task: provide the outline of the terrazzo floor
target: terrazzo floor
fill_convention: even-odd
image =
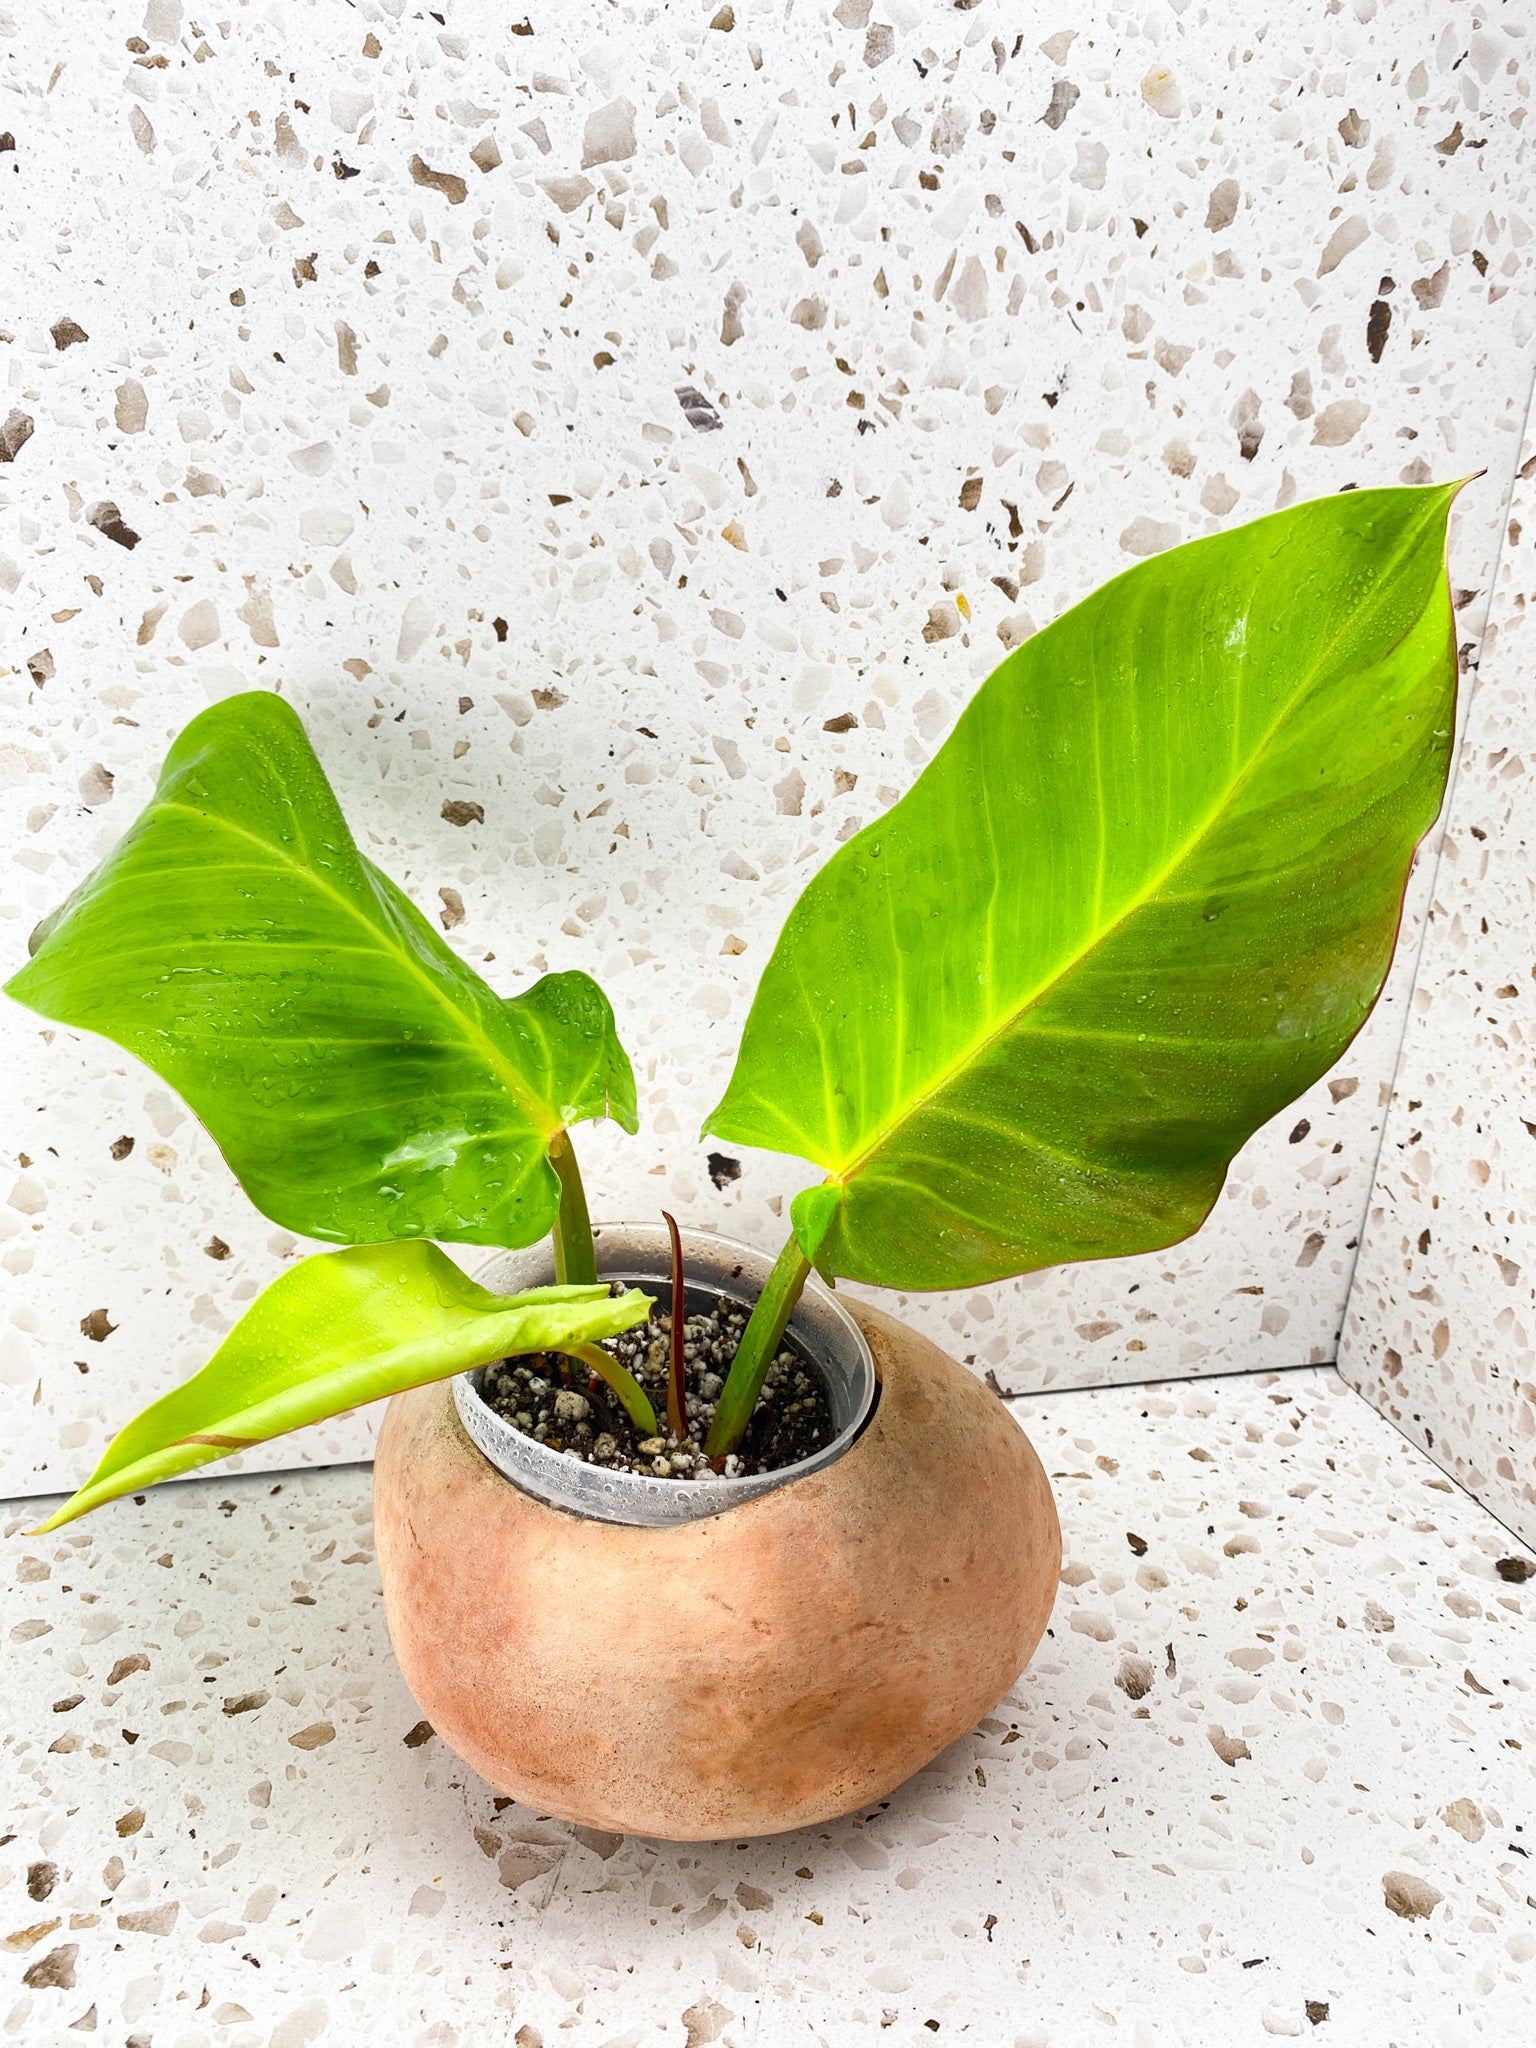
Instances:
[[[1029,1397],[1012,1404],[1056,1480],[1068,1557],[1050,1634],[1012,1696],[887,1803],[823,1828],[751,1844],[675,1845],[572,1828],[496,1798],[429,1734],[396,1672],[382,1623],[365,1467],[199,1480],[126,1502],[51,1538],[27,1537],[36,1502],[4,1518],[5,1789],[0,1847],[0,2031],[32,2048],[97,2039],[127,2048],[305,2048],[317,2044],[629,2048],[967,2040],[995,2048],[1092,2043],[1236,2048],[1281,2037],[1398,2048],[1528,2040],[1536,1945],[1528,1560],[1513,1538],[1325,1367],[1287,1373]]]

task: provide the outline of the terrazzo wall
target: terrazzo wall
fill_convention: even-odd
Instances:
[[[1354,485],[1487,471],[1460,501],[1452,556],[1465,656],[1476,649],[1528,392],[1530,234],[1521,155],[1529,84],[1520,11],[1428,1],[1060,8],[870,1],[531,7],[365,0],[348,7],[149,4],[145,12],[54,3],[6,15],[4,389],[0,417],[7,958],[137,813],[171,735],[211,698],[270,685],[301,709],[363,844],[506,993],[553,967],[585,967],[610,991],[640,1079],[641,1136],[587,1129],[579,1141],[596,1211],[706,1222],[770,1246],[803,1168],[756,1155],[712,1176],[697,1127],[720,1092],[756,977],[795,893],[825,854],[902,792],[1001,653],[1132,559],[1299,498]],[[0,1490],[41,1492],[75,1479],[115,1422],[195,1365],[298,1244],[254,1213],[166,1089],[111,1048],[5,1009],[0,1057],[14,1175],[0,1198],[10,1299],[0,1341]],[[906,1313],[1004,1387],[1085,1384],[1332,1358],[1411,979],[1422,879],[1387,996],[1337,1072],[1241,1155],[1212,1222],[1179,1250],[906,1305]],[[369,1424],[356,1417],[273,1446],[267,1464],[365,1455]]]
[[[1536,1538],[1536,1276],[1532,1243],[1536,1091],[1532,1084],[1536,958],[1536,795],[1531,791],[1531,607],[1536,601],[1536,437],[1531,437],[1510,507],[1505,548],[1433,887],[1433,901],[1340,1358],[1341,1371],[1379,1408],[1530,1543]]]

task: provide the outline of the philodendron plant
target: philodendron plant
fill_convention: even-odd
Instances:
[[[1241,1144],[1339,1057],[1374,1005],[1391,956],[1412,852],[1440,805],[1452,742],[1457,661],[1444,557],[1450,486],[1350,492],[1280,512],[1133,566],[1019,648],[983,684],[908,795],[837,851],[793,907],[757,990],[727,1093],[704,1127],[724,1141],[802,1155],[826,1174],[792,1203],[792,1230],[743,1335],[703,1443],[716,1462],[739,1443],[808,1273],[912,1290],[970,1287],[1054,1264],[1162,1249],[1200,1227]],[[599,1287],[569,1124],[604,1113],[635,1129],[633,1079],[604,996],[584,974],[551,975],[511,1001],[495,996],[356,847],[296,717],[278,697],[256,693],[205,711],[173,746],[154,799],[114,854],[43,926],[9,991],[48,1017],[110,1035],[182,1092],[260,1210],[291,1229],[353,1247],[309,1259],[272,1283],[197,1377],[132,1423],[53,1524],[163,1477],[374,1396],[520,1351],[565,1350],[601,1373],[641,1430],[658,1428],[647,1397],[603,1344],[648,1316],[650,1299]],[[509,1300],[486,1295],[425,1239],[520,1247],[553,1229],[559,1285]]]
[[[591,1233],[568,1125],[603,1114],[636,1129],[634,1079],[604,994],[584,973],[548,974],[520,997],[501,999],[444,942],[402,891],[358,850],[296,713],[272,693],[230,697],[195,718],[170,749],[152,800],[111,855],[32,936],[33,956],[7,988],[43,1015],[110,1036],[175,1087],[202,1121],[256,1207],[287,1229],[349,1248],[312,1257],[279,1276],[246,1312],[205,1368],[126,1428],[55,1521],[370,1399],[521,1351],[567,1351],[601,1372],[640,1427],[656,1427],[649,1399],[600,1342],[645,1320],[652,1302],[639,1292],[614,1297],[596,1279]],[[521,1247],[553,1230],[558,1284],[512,1298],[487,1294],[429,1240]]]

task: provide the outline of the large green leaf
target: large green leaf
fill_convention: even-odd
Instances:
[[[472,1281],[433,1244],[416,1242],[360,1246],[308,1258],[280,1275],[251,1305],[200,1373],[138,1415],[113,1441],[89,1481],[35,1533],[53,1528],[113,1499],[349,1408],[516,1353],[600,1342],[646,1320],[653,1302],[638,1290],[611,1297],[607,1284],[540,1288],[515,1297],[494,1296]]]
[[[907,1288],[959,1287],[1056,1263],[1157,1249],[1193,1231],[1212,1207],[1231,1157],[1252,1132],[1334,1062],[1369,1013],[1391,956],[1411,854],[1440,804],[1452,740],[1456,660],[1443,549],[1452,488],[1366,490],[1304,505],[1166,553],[1123,574],[1015,651],[984,684],[910,794],[836,853],[792,910],[756,995],[728,1093],[705,1127],[726,1140],[798,1153],[828,1169],[829,1181],[796,1199],[799,1242],[827,1273]]]
[[[113,853],[34,935],[34,957],[6,987],[43,1016],[110,1036],[175,1086],[207,1127],[255,1205],[285,1227],[332,1243],[418,1236],[508,1246],[530,1243],[550,1229],[560,1194],[548,1143],[567,1122],[607,1114],[635,1129],[634,1080],[605,995],[584,973],[550,974],[518,998],[500,999],[447,945],[401,891],[359,852],[297,715],[283,699],[264,691],[228,698],[195,718],[170,749],[153,799]]]

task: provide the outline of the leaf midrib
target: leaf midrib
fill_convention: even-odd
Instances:
[[[480,1051],[511,1094],[523,1106],[535,1128],[546,1138],[561,1127],[559,1121],[478,1025],[448,997],[443,987],[398,947],[393,946],[372,920],[313,867],[304,865],[283,850],[218,813],[200,810],[173,798],[163,798],[157,808],[176,811],[207,823],[260,849],[271,861],[288,868],[312,889],[331,900],[426,991],[434,1003],[451,1017],[463,1041]]]
[[[841,1166],[827,1168],[830,1181],[846,1186],[961,1074],[977,1063],[992,1045],[1009,1035],[1030,1012],[1097,949],[1153,899],[1231,807],[1280,732],[1314,688],[1347,631],[1357,623],[1358,613],[1349,613],[1252,748],[1240,771],[1233,775],[1191,833],[1180,844],[1175,854],[1159,868],[1108,923],[1095,930],[1089,939],[1012,1007],[1003,1019],[975,1037],[920,1094],[914,1095],[898,1115],[886,1121],[873,1139]],[[1384,588],[1421,537],[1417,529],[1400,539],[1387,560],[1377,590]],[[1416,615],[1392,644],[1374,657],[1376,666],[1386,662],[1421,621]]]

